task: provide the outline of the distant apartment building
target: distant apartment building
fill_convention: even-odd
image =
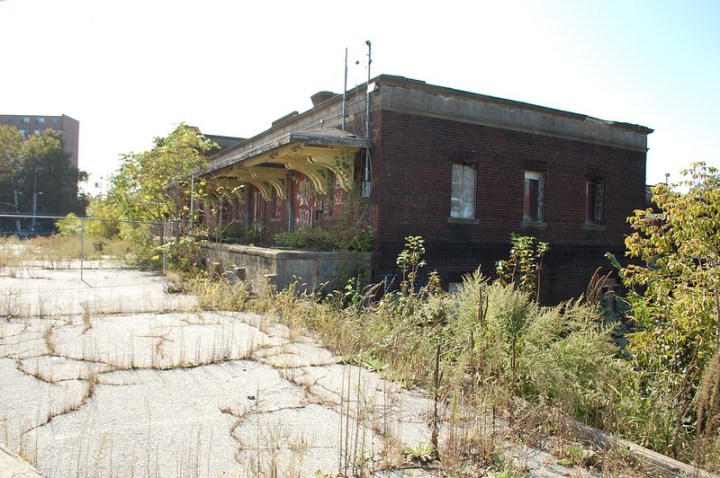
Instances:
[[[0,115],[0,124],[13,126],[19,130],[25,137],[36,134],[40,134],[47,129],[52,129],[61,132],[65,150],[69,155],[70,162],[76,168],[78,168],[79,134],[79,121],[64,114],[60,116],[20,115]]]

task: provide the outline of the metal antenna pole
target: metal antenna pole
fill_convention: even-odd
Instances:
[[[346,101],[347,93],[347,86],[348,68],[347,64],[348,52],[347,46],[345,49],[344,72],[343,100],[342,107],[342,111],[341,130],[344,131],[346,124],[346,109],[347,99]]]
[[[370,84],[371,74],[372,52],[371,42],[368,40],[365,42],[368,48],[368,69],[368,76],[366,86],[366,141],[370,141]]]

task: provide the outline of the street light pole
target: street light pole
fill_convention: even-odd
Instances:
[[[16,221],[15,219],[16,225],[16,233],[20,235],[21,227],[19,213],[19,199],[18,197],[20,193],[17,187],[15,187],[14,190],[14,199],[15,207]]]
[[[37,197],[43,194],[42,192],[34,192],[33,195],[33,210],[32,223],[31,230],[34,234],[35,232],[36,221],[37,205]]]
[[[37,192],[37,175],[38,171],[43,169],[40,167],[33,167],[33,201],[32,212],[31,231],[34,235],[35,231],[36,220],[37,206],[37,196],[44,194],[41,192]]]

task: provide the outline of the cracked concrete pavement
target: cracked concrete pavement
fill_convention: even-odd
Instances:
[[[422,391],[404,389],[366,369],[342,363],[340,359],[308,338],[267,318],[248,313],[200,311],[192,297],[166,293],[163,278],[150,273],[124,269],[113,263],[83,263],[82,281],[77,263],[0,270],[0,444],[35,466],[43,477],[146,477],[313,476],[315,472],[356,474],[374,470],[407,447],[430,442],[433,403]],[[557,466],[551,456],[533,461],[537,476],[590,476],[585,472]],[[437,471],[399,470],[380,472],[374,476],[440,476]],[[0,477],[14,476],[10,455],[0,453]]]

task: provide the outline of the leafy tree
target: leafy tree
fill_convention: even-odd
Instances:
[[[64,150],[61,133],[53,130],[46,130],[37,135],[31,135],[26,139],[16,128],[2,125],[0,129],[0,155],[4,160],[0,165],[0,202],[5,210],[9,209],[17,213],[29,213],[33,211],[33,206],[37,204],[37,211],[49,214],[58,214],[63,215],[69,212],[82,213],[84,204],[83,199],[78,197],[78,183],[87,176],[71,164],[68,153]]]
[[[21,210],[18,202],[19,198],[17,184],[17,179],[23,163],[22,149],[23,135],[16,128],[6,125],[0,125],[0,211],[9,211],[17,214]],[[19,232],[21,228],[19,219],[16,219],[15,229]]]
[[[103,207],[107,211],[114,211],[120,221],[121,236],[139,245],[146,245],[153,236],[149,223],[168,220],[177,221],[175,232],[177,239],[174,244],[166,244],[154,249],[146,249],[150,256],[140,258],[140,262],[158,262],[162,254],[170,259],[169,265],[185,269],[192,267],[197,257],[197,246],[188,226],[184,231],[180,228],[183,224],[187,226],[195,219],[196,211],[191,214],[190,202],[202,199],[205,195],[205,182],[197,180],[193,185],[192,172],[206,162],[205,153],[217,145],[205,138],[196,128],[182,124],[166,137],[155,139],[153,148],[149,151],[123,155],[120,169],[111,179],[110,188]],[[192,234],[197,234],[198,229],[192,229]],[[181,241],[180,234],[186,234]]]
[[[22,167],[23,162],[23,158],[21,153],[24,137],[17,128],[6,125],[0,125],[0,158],[3,158],[0,162],[0,182],[5,182],[14,179],[17,175]]]
[[[105,198],[103,195],[89,198],[87,210],[87,216],[97,218],[98,220],[89,221],[87,225],[87,234],[91,237],[101,239],[112,239],[118,236],[120,232],[120,226],[118,220],[113,220],[118,218],[119,214]]]
[[[697,162],[688,170],[683,172],[684,180],[671,186],[660,184],[651,188],[656,209],[637,210],[628,220],[635,232],[626,239],[627,255],[639,262],[620,269],[624,283],[633,289],[628,296],[637,331],[630,335],[629,351],[648,395],[661,393],[669,397],[671,410],[674,415],[674,437],[684,430],[691,431],[694,425],[692,403],[704,370],[718,351],[720,336],[720,175],[717,169]],[[671,452],[676,447],[670,443]]]
[[[185,220],[189,218],[191,195],[195,195],[194,199],[201,199],[205,184],[198,180],[192,188],[191,179],[193,170],[206,163],[204,153],[214,147],[213,143],[200,134],[196,128],[181,124],[167,137],[155,139],[153,148],[149,151],[123,155],[120,169],[111,179],[108,201],[119,211],[123,219],[153,221],[169,219],[181,219]]]
[[[23,154],[25,158],[22,174],[22,200],[25,211],[31,211],[33,207],[33,194],[42,192],[42,196],[38,196],[37,210],[47,214],[65,215],[69,212],[84,214],[84,199],[78,196],[78,183],[86,179],[88,174],[77,169],[71,164],[68,153],[64,150],[61,133],[53,130],[45,130],[42,134],[29,136],[23,144]]]

